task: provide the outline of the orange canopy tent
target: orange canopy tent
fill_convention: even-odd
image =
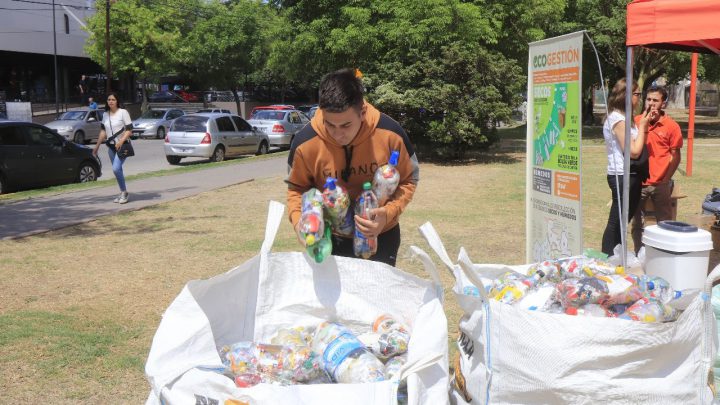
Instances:
[[[663,49],[688,51],[693,53],[691,73],[691,81],[690,108],[686,170],[688,176],[692,174],[692,142],[694,134],[695,90],[697,59],[697,52],[720,54],[720,0],[636,0],[627,5],[626,25],[627,33],[626,41],[627,51],[626,82],[630,84],[633,80],[632,64],[633,60],[633,46],[640,46]],[[622,224],[627,224],[629,204],[629,182],[625,181],[623,185]],[[626,86],[626,111],[632,111],[631,98],[632,86]],[[624,150],[630,150],[630,125],[626,129]],[[630,156],[625,154],[625,178],[628,178]],[[628,251],[624,231],[622,235],[623,252]],[[623,266],[627,262],[623,253]]]

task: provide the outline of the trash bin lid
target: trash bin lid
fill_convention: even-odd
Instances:
[[[643,233],[642,242],[647,245],[656,248],[676,252],[685,252],[708,251],[713,248],[712,238],[711,233],[707,231],[686,223],[675,221],[662,221],[657,225],[653,225],[646,228]]]

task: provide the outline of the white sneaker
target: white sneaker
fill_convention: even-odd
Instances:
[[[122,192],[119,197],[118,199],[118,203],[120,204],[124,204],[128,202],[129,193],[127,192]]]
[[[115,203],[119,203],[120,200],[123,194],[122,192],[112,201]]]

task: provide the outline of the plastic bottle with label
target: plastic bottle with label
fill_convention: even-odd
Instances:
[[[378,168],[375,172],[372,183],[372,189],[376,196],[379,204],[379,206],[384,206],[387,201],[393,194],[398,187],[400,178],[399,173],[396,167],[398,163],[399,155],[399,151],[391,151],[391,155],[387,164]]]
[[[365,182],[363,185],[363,191],[357,199],[355,206],[355,214],[363,218],[368,219],[370,218],[370,211],[378,207],[378,202],[376,196],[372,191],[370,182]],[[377,237],[367,237],[360,232],[359,230],[355,229],[354,236],[354,252],[355,256],[368,259],[377,253]]]
[[[312,345],[313,351],[321,355],[325,370],[337,383],[360,383],[381,381],[385,380],[384,371],[384,366],[380,360],[367,350],[361,341],[346,327],[337,323],[323,322],[317,328],[314,335]]]
[[[596,277],[606,282],[608,287],[608,298],[601,303],[607,307],[608,307],[618,304],[630,304],[635,302],[644,296],[644,293],[640,285],[636,282],[636,278],[629,275],[625,276],[614,274],[612,275],[598,275]]]
[[[350,198],[345,188],[338,184],[336,178],[328,177],[326,181],[322,195],[324,207],[327,214],[327,222],[329,222],[334,233],[348,237],[352,236],[354,228],[354,223],[352,210],[350,210]]]

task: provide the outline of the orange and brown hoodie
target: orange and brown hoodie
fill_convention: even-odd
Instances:
[[[338,183],[347,189],[353,202],[360,195],[364,182],[371,182],[377,168],[388,163],[391,152],[397,149],[400,153],[397,168],[400,175],[400,183],[394,194],[386,204],[387,222],[383,232],[393,228],[398,222],[398,218],[412,198],[419,179],[419,168],[414,149],[407,135],[398,123],[366,102],[366,109],[365,119],[357,135],[349,145],[343,146],[336,142],[325,129],[322,110],[318,110],[310,123],[303,128],[294,138],[288,159],[288,204],[290,220],[294,227],[300,219],[302,194],[313,186],[322,191],[327,178],[333,177],[338,179]]]

